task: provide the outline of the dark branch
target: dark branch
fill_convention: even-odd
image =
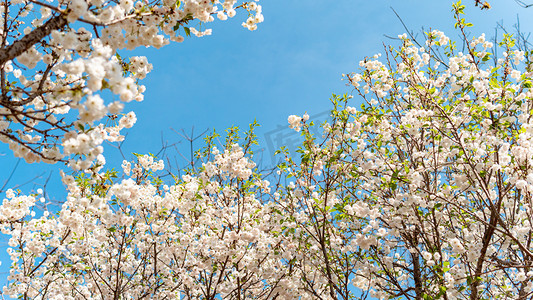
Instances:
[[[67,25],[68,22],[65,15],[61,14],[54,17],[41,26],[38,27],[31,32],[7,47],[0,50],[0,66],[4,65],[8,61],[12,60],[23,53],[29,49],[34,45],[38,43],[44,38],[50,34],[53,30],[57,30]]]

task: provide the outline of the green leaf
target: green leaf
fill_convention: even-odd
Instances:
[[[188,36],[190,36],[190,28],[188,27],[184,27],[185,34]]]
[[[177,23],[173,26],[173,30],[175,31],[179,30],[180,24],[180,22],[175,22]]]

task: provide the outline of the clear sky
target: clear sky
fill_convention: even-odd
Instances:
[[[390,7],[395,9],[409,28],[421,36],[421,28],[443,30],[452,40],[457,38],[451,11],[452,0],[378,0],[372,1],[350,0],[260,0],[265,20],[256,31],[250,32],[241,26],[244,13],[224,22],[210,23],[214,35],[201,38],[191,37],[181,44],[173,43],[161,49],[137,49],[134,54],[147,56],[154,69],[143,82],[147,89],[144,102],[126,104],[125,112],[135,110],[138,119],[137,124],[127,131],[128,136],[122,150],[128,159],[131,152],[141,153],[156,152],[160,149],[162,140],[172,143],[183,140],[169,128],[190,131],[193,125],[197,134],[208,128],[221,132],[229,126],[245,127],[255,119],[263,126],[257,131],[268,164],[272,147],[282,146],[272,137],[291,132],[280,127],[287,128],[287,116],[307,112],[312,116],[329,110],[331,93],[343,94],[352,92],[341,79],[341,74],[357,71],[358,63],[363,58],[383,51],[383,44],[396,43],[383,35],[396,36],[406,31]],[[493,9],[484,12],[473,6],[474,0],[464,0],[468,20],[474,24],[472,32],[476,35],[484,31],[491,38],[498,21],[511,30],[519,15],[522,29],[525,33],[533,31],[533,8],[523,9],[512,0],[489,0]],[[61,201],[64,192],[58,175],[63,166],[39,164],[28,165],[21,161],[8,186],[14,186],[29,181],[33,182],[23,186],[22,191],[28,191],[45,181],[46,177],[51,173],[51,180],[47,190],[48,196]],[[0,145],[0,188],[17,162],[5,145]],[[6,239],[0,237],[0,284],[4,283],[9,262],[5,257]],[[108,146],[104,153],[110,166],[118,167],[122,159],[119,152]],[[353,106],[359,106],[358,98],[354,98]],[[183,152],[188,154],[186,147],[180,146]],[[33,177],[40,174],[40,178],[32,181]],[[197,141],[196,146],[201,146],[203,142]]]

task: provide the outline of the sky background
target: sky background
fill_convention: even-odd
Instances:
[[[285,0],[261,0],[265,21],[252,33],[241,26],[247,15],[242,13],[224,22],[216,21],[209,26],[214,35],[201,38],[189,37],[182,44],[173,43],[161,49],[138,49],[132,54],[147,56],[154,69],[142,82],[147,88],[144,102],[126,104],[124,112],[132,110],[137,114],[137,124],[130,130],[121,150],[129,160],[133,153],[157,153],[163,142],[176,143],[183,154],[188,155],[188,145],[172,130],[190,132],[194,126],[195,133],[216,129],[219,133],[232,126],[246,127],[255,119],[261,126],[257,131],[260,144],[264,149],[264,164],[272,164],[270,152],[281,145],[272,137],[289,134],[287,117],[292,114],[301,115],[307,111],[311,116],[321,114],[320,121],[331,107],[329,99],[333,93],[344,94],[352,91],[342,80],[342,74],[357,71],[359,61],[368,56],[383,52],[383,44],[397,43],[384,35],[396,37],[406,31],[390,7],[396,10],[410,30],[421,36],[421,30],[438,29],[445,32],[452,40],[459,40],[451,11],[452,0],[380,0],[372,1],[350,0],[311,0],[307,1]],[[7,188],[23,184],[20,189],[27,192],[42,185],[48,176],[47,197],[61,201],[65,194],[64,189],[59,180],[59,170],[67,168],[61,165],[27,164],[22,161],[15,170],[16,160],[5,145],[0,145],[0,189],[14,171]],[[523,33],[533,31],[533,8],[523,9],[514,0],[489,0],[492,9],[483,11],[473,6],[474,0],[465,0],[467,20],[475,24],[471,31],[477,36],[482,32],[491,38],[498,22],[512,31],[518,15]],[[7,239],[0,237],[0,285],[5,282],[9,263],[5,254]],[[104,153],[110,167],[119,167],[123,157],[115,148],[107,146]],[[352,106],[358,107],[361,101],[354,97]],[[199,139],[194,145],[197,149],[204,144]],[[122,51],[120,55],[125,56],[130,52]]]

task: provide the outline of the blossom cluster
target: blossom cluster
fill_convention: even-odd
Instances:
[[[290,278],[298,275],[285,270],[292,253],[283,249],[294,249],[294,245],[284,239],[276,205],[260,200],[268,191],[268,181],[258,179],[253,171],[254,164],[249,162],[240,146],[234,143],[220,153],[213,147],[214,160],[206,162],[200,172],[185,175],[176,184],[168,185],[150,181],[164,166],[163,162],[149,155],[139,155],[136,163],[123,161],[124,174],[131,173],[131,177],[119,180],[109,173],[93,173],[90,178],[63,175],[69,193],[60,211],[54,214],[47,212],[39,218],[30,216],[37,197],[17,196],[10,190],[0,210],[7,212],[1,221],[2,232],[11,236],[8,250],[13,263],[8,279],[10,284],[4,288],[3,293],[15,297],[23,294],[30,298],[47,299],[55,298],[90,299],[110,298],[118,294],[125,299],[176,297],[183,295],[194,298],[208,295],[233,298],[248,297],[267,299],[273,294],[288,300],[298,298],[297,287]]]
[[[71,160],[71,166],[80,169],[100,166],[96,159],[101,153],[102,141],[121,141],[120,129],[132,127],[136,117],[129,114],[117,124],[116,120],[120,118],[125,102],[143,101],[145,88],[140,82],[153,68],[146,57],[121,57],[117,51],[124,49],[131,50],[141,46],[159,48],[173,41],[181,42],[192,33],[197,36],[210,35],[212,30],[205,28],[206,24],[214,20],[214,14],[221,20],[236,16],[236,10],[244,10],[249,14],[244,26],[253,31],[263,19],[260,6],[255,1],[239,2],[235,0],[212,1],[185,0],[152,2],[125,0],[108,2],[102,1],[73,0],[53,2],[29,1],[15,1],[1,4],[3,11],[18,12],[6,14],[6,18],[0,20],[0,25],[6,33],[3,44],[10,45],[0,49],[1,75],[2,79],[0,101],[0,141],[8,144],[15,156],[23,158],[29,163],[42,161],[48,163]],[[30,13],[36,17],[28,21],[25,17]],[[88,134],[95,131],[99,134]]]

